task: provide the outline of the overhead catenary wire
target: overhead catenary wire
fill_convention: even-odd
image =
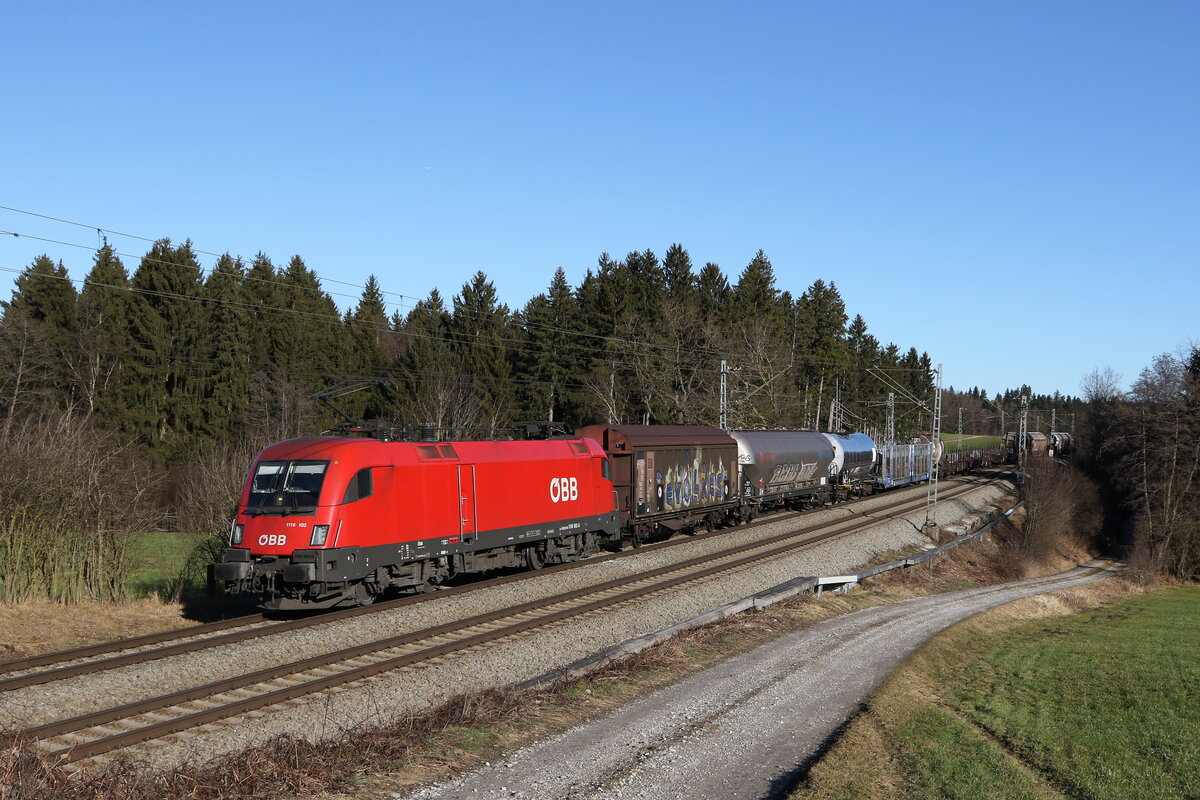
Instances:
[[[171,299],[210,304],[222,304],[260,311],[291,313],[319,319],[328,319],[340,323],[344,321],[340,313],[329,314],[258,303],[239,303],[235,301],[145,289],[134,286],[120,286],[64,276],[43,274],[38,277],[63,280],[82,286],[87,285]],[[523,323],[520,327],[529,327],[609,341],[631,347],[662,351],[680,354],[681,345],[663,345],[562,329],[544,328]],[[380,333],[391,332],[402,336],[435,339],[452,343],[462,343],[466,341],[450,330],[449,336],[437,336],[430,334],[417,334],[405,329],[394,328],[388,323],[378,324],[366,322],[367,327]],[[614,365],[633,369],[637,365],[614,358],[612,351],[589,347],[576,343],[558,343],[558,347],[566,347],[588,354]],[[529,348],[530,344],[513,337],[501,335],[496,343],[476,341],[472,343],[496,349],[506,346],[518,351]],[[299,287],[284,281],[250,278],[259,281],[273,284],[292,291],[299,289],[315,293],[319,296],[328,294],[319,288]],[[113,255],[120,257],[139,258],[143,261],[178,268],[184,267],[175,262],[113,251]],[[838,362],[797,355],[794,361],[813,366],[845,366]],[[74,247],[91,250],[90,246],[44,239],[39,237],[28,237],[41,241],[52,241]],[[21,273],[26,270],[0,266],[0,271]],[[719,354],[715,349],[706,354],[714,358]],[[475,319],[484,318],[483,314],[474,314]],[[11,231],[0,230],[0,234],[11,234]],[[697,352],[694,347],[689,352]]]
[[[619,337],[541,325],[525,322],[525,326],[547,331],[560,333],[583,338],[588,338],[625,346],[671,347],[667,345],[657,345]],[[126,234],[102,227],[95,227],[74,221],[0,205],[2,209],[98,231],[104,231],[152,243],[165,240],[131,234]],[[358,299],[359,295],[353,295],[342,292],[329,292],[321,288],[298,287],[283,281],[244,275],[243,279],[294,289],[301,288],[312,292],[351,299]],[[85,250],[95,250],[93,246],[0,229],[0,235],[5,235]],[[385,306],[392,306],[398,309],[412,308],[424,299],[380,288],[380,295],[400,297],[400,302],[385,301]],[[113,255],[176,267],[182,266],[176,263],[118,251],[113,247]],[[228,253],[220,254],[195,247],[187,240],[193,252],[220,258],[228,256],[245,264],[241,256],[234,257]],[[365,285],[317,276],[319,282],[335,283],[365,291]],[[210,269],[200,271],[211,273],[217,270],[215,266]]]
[[[65,276],[38,274],[40,278],[66,281],[75,284],[162,298],[211,305],[223,305],[259,312],[293,314],[342,324],[345,320],[341,314],[320,312],[259,303],[244,302],[140,288],[132,285],[121,286]],[[465,343],[466,339],[452,331],[445,336],[414,332],[408,329],[394,328],[386,323],[380,324],[369,322],[361,323],[378,333],[391,333],[402,337],[428,339],[453,344]],[[519,350],[529,348],[529,344],[512,337],[500,336],[497,342],[472,340],[473,344],[495,349],[504,348]],[[26,270],[0,266],[0,271],[20,274]],[[597,352],[576,344],[565,343],[561,346],[593,352]],[[622,366],[633,367],[628,362],[613,362]],[[289,284],[281,284],[289,288],[294,288]]]
[[[132,292],[144,295],[211,305],[224,304],[254,312],[287,313],[328,320],[339,324],[345,321],[341,315],[255,303],[248,303],[195,295],[156,291],[132,286],[118,286],[54,275],[39,273],[39,277],[60,278],[80,285]],[[684,349],[678,344],[660,344],[535,324],[521,319],[519,327],[529,330],[539,330],[595,340],[600,342],[631,346],[644,350],[667,351],[677,355]],[[400,329],[386,323],[359,320],[359,325],[365,324],[369,330],[417,339],[435,340],[451,346],[467,342],[467,338],[454,331],[438,334]],[[430,380],[453,379],[475,381],[484,380],[558,387],[569,389],[589,389],[588,384],[570,383],[560,381],[521,379],[510,376],[499,378],[468,374],[439,374]],[[554,346],[560,349],[564,347],[590,354],[614,368],[635,370],[646,365],[618,359],[611,350],[560,341]],[[314,287],[300,286],[288,281],[254,276],[242,272],[237,276],[245,282],[256,281],[284,288],[291,292],[302,290],[327,298],[332,294],[319,286],[323,279],[306,266],[318,285]],[[84,224],[1,205],[0,208],[63,223],[151,242],[166,241]],[[501,335],[493,342],[471,339],[471,343],[518,352],[528,351],[537,345],[518,338]],[[119,252],[105,242],[105,246],[114,256],[139,259],[144,263],[157,263],[176,268],[191,270],[189,265],[151,257]],[[457,308],[446,313],[453,318],[465,312],[475,318],[499,319],[503,323],[512,319],[505,310],[499,314],[471,312],[465,309]],[[799,355],[794,361],[814,366],[847,367],[844,363]],[[95,250],[91,246],[42,237],[24,235],[25,238],[82,249]],[[791,400],[797,397],[796,392],[780,395],[768,391],[757,395],[764,400]],[[191,253],[201,253],[222,258],[231,256],[198,249],[188,240],[187,245]],[[696,355],[717,354],[715,349],[688,347],[688,353]],[[197,262],[195,266],[202,277],[206,272],[210,277],[219,271],[219,262],[207,271]],[[230,357],[225,363],[245,363],[246,356],[236,353],[227,353]],[[409,296],[380,289],[380,294],[423,302]],[[330,282],[363,289],[367,288],[349,282],[324,279]],[[396,371],[389,367],[381,367],[378,371],[396,377]],[[405,308],[404,304],[384,301],[385,309],[390,306]],[[146,349],[147,343],[126,342]],[[18,272],[24,271],[0,267],[3,271]],[[757,393],[766,388],[766,384],[756,387]],[[21,233],[2,231],[21,238]],[[632,395],[633,389],[618,393]],[[202,360],[195,356],[188,356],[194,361]],[[236,260],[241,265],[245,263],[240,257]],[[353,297],[340,292],[341,297]],[[902,372],[905,368],[891,368]],[[751,385],[749,381],[744,381],[747,387]],[[512,316],[519,320],[519,314]]]
[[[678,345],[665,345],[608,335],[542,325],[524,320],[521,327],[611,343],[615,345],[667,350],[678,350]],[[156,238],[118,231],[118,230],[0,204],[0,209],[50,221],[153,243],[164,241],[163,237]],[[356,299],[355,295],[329,292],[321,288],[300,287],[281,281],[242,275],[244,280],[264,282],[293,290],[300,288],[320,294]],[[410,308],[423,301],[422,298],[379,288],[380,294],[401,298],[400,302],[385,301],[385,305],[401,309]],[[1,230],[0,233],[81,249],[94,250],[92,246]],[[811,366],[845,366],[839,362],[792,354],[794,362]],[[183,265],[130,253],[118,252],[113,248],[114,255],[177,267]],[[365,291],[365,285],[321,277],[309,268],[319,283],[334,283]],[[226,256],[233,258],[227,250],[224,254],[195,247],[189,238],[186,242],[193,252],[219,258]],[[699,352],[713,358],[720,358],[724,353],[715,347],[707,346],[700,348],[690,347],[691,352]],[[199,269],[212,273],[216,266],[209,270]],[[239,255],[237,260],[245,264]]]
[[[519,327],[602,341],[624,346],[674,351],[679,349],[677,345],[664,345],[585,332],[539,325],[522,320]],[[303,287],[284,281],[262,278],[243,274],[239,277],[244,281],[250,281],[273,285],[292,291],[299,290],[312,293],[319,297],[334,295],[353,299],[354,296],[343,293],[330,293],[319,287]],[[0,229],[0,235],[7,235],[82,249],[92,250],[91,246],[23,234]],[[184,268],[184,266],[175,262],[122,252],[109,248],[114,256],[135,259],[148,263],[153,263],[176,268]],[[589,348],[581,344],[564,344],[576,350],[600,353],[607,358],[607,352],[597,348]],[[150,292],[134,287],[103,285],[107,288],[118,289],[143,293]],[[67,278],[75,284],[101,286],[102,284],[84,279]],[[524,344],[517,339],[505,338],[501,340],[511,343],[519,350]],[[402,335],[407,335],[404,331],[395,329],[390,326],[372,325],[379,330],[395,330]],[[481,313],[466,312],[468,316],[478,319],[484,319],[488,316]],[[409,296],[380,290],[382,294],[392,294],[408,299],[416,299]],[[227,301],[220,301],[214,298],[199,298],[204,302],[218,303]],[[341,315],[323,314],[312,314],[342,320]],[[253,304],[255,309],[270,309],[275,307],[259,304]],[[207,272],[211,275],[217,273],[217,267],[207,270],[201,268],[201,273]],[[401,304],[385,302],[385,306],[394,306],[402,309],[406,307]],[[452,315],[456,317],[463,313],[463,309],[455,309]],[[189,295],[173,295],[179,299],[192,299]],[[10,272],[24,272],[10,268],[0,268]],[[56,278],[61,276],[42,275],[42,277]],[[321,278],[316,276],[319,283]]]

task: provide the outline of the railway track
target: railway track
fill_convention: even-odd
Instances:
[[[645,545],[641,548],[596,556],[582,561],[548,567],[536,572],[524,571],[442,589],[435,593],[402,597],[368,606],[336,610],[283,621],[260,613],[194,626],[0,663],[0,685],[0,692],[32,686],[72,677],[239,642],[263,636],[288,632],[423,603],[455,593],[466,593],[527,579],[535,575],[546,575],[631,556],[652,549],[663,549],[799,518],[827,507],[775,514],[748,524]],[[983,479],[979,477],[958,477],[945,482],[978,485]],[[892,506],[884,506],[870,513],[885,512]]]
[[[204,726],[318,692],[333,691],[378,674],[426,662],[580,616],[741,569],[920,508],[925,502],[923,497],[896,501],[838,522],[816,524],[773,535],[752,544],[735,547],[644,572],[440,625],[351,647],[152,698],[26,729],[23,733],[42,750],[68,763],[82,762],[122,748]],[[967,480],[942,494],[948,500],[974,490],[981,481]],[[257,636],[280,631],[281,624],[257,629]],[[57,679],[60,669],[38,674],[47,681]],[[93,672],[103,670],[113,659],[92,663]],[[214,646],[209,639],[175,646]],[[427,596],[395,601],[398,605],[425,600]],[[233,634],[248,639],[252,631],[237,631]],[[492,582],[481,582],[462,587],[463,591]],[[349,610],[365,614],[377,607]],[[344,616],[325,615],[323,621]]]

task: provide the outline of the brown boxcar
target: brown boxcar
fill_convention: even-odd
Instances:
[[[738,450],[734,439],[720,429],[703,426],[594,425],[578,429],[575,435],[589,438],[599,443],[609,457],[618,509],[621,513],[625,535],[637,543],[657,533],[692,529],[702,526],[710,528],[736,513]]]
[[[1038,432],[1029,432],[1027,435],[1027,455],[1038,458],[1047,456],[1049,447],[1050,439],[1046,434]]]

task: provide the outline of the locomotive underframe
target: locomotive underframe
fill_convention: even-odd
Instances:
[[[252,556],[248,549],[233,547],[225,549],[221,562],[214,565],[213,576],[229,592],[254,592],[263,598],[262,607],[269,610],[314,610],[346,605],[366,605],[388,589],[426,591],[456,575],[513,567],[539,568],[546,564],[564,563],[586,557],[600,547],[620,539],[619,516],[615,513],[559,521],[545,525],[482,532],[467,545],[457,541],[457,537],[363,547],[358,546],[296,550],[289,556]]]

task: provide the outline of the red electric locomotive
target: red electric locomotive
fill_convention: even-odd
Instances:
[[[425,590],[453,575],[511,566],[538,567],[582,558],[621,535],[607,456],[590,438],[522,441],[386,442],[370,438],[316,437],[290,440],[269,446],[259,455],[242,491],[229,545],[212,574],[230,590],[258,592],[268,609],[313,609],[371,602],[388,588]]]

